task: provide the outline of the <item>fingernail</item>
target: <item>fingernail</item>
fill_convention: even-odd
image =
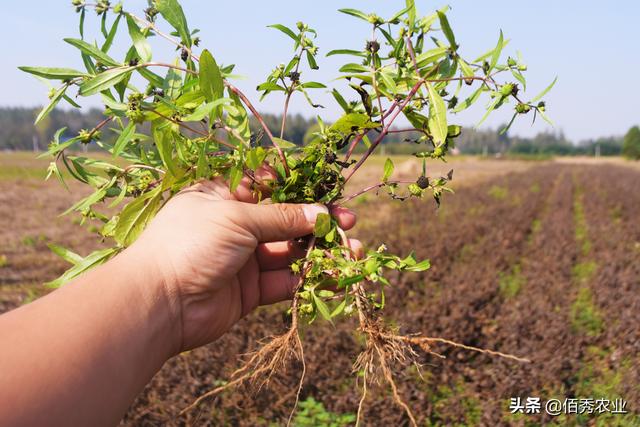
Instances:
[[[318,204],[311,205],[304,205],[303,210],[305,216],[308,222],[312,224],[315,224],[318,214],[323,213],[327,213],[328,215],[328,210],[326,206]]]

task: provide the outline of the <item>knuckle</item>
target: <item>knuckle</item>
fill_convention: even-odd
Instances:
[[[292,229],[299,228],[301,224],[305,222],[304,214],[301,207],[291,204],[284,204],[280,205],[278,210],[280,214],[280,223],[283,229]]]

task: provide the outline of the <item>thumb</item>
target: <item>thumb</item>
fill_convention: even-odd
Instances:
[[[317,216],[321,213],[328,213],[326,206],[317,204],[287,204],[283,203],[275,204],[243,204],[240,215],[236,218],[236,222],[247,229],[261,242],[285,241],[304,236],[313,232]]]

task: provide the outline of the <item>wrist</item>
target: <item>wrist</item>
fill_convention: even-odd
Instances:
[[[154,257],[150,256],[151,252],[147,250],[140,244],[136,243],[125,250],[112,260],[115,271],[114,277],[127,277],[127,286],[132,290],[132,308],[143,314],[146,319],[145,323],[150,344],[160,354],[166,359],[173,357],[181,351],[182,343],[181,309],[179,296],[175,294],[175,287],[171,286]]]

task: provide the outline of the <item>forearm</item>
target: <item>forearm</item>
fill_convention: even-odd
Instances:
[[[167,359],[179,350],[179,324],[173,321],[166,296],[152,272],[131,263],[137,258],[135,253],[125,252],[106,264],[86,274],[72,283],[35,302],[0,317],[0,334],[3,342],[0,357],[0,420],[10,425],[116,425],[135,397]]]

